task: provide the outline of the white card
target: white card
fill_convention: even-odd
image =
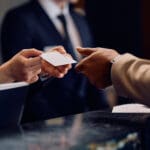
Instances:
[[[113,107],[113,108],[112,112],[115,113],[150,113],[150,108],[144,105],[135,103],[136,104],[128,104],[120,105]]]
[[[76,63],[76,61],[68,56],[67,56],[56,51],[51,52],[43,53],[41,56],[42,58],[54,66],[62,66],[63,65]]]

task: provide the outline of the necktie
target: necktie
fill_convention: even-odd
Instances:
[[[67,24],[65,16],[62,14],[58,16],[58,18],[61,22],[63,26],[64,30],[64,34],[65,34],[63,38],[64,42],[64,46],[68,52],[69,53],[73,56],[74,59],[77,59],[77,57],[74,51],[74,49],[71,41],[69,36],[67,28]]]

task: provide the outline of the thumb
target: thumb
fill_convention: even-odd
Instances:
[[[52,51],[56,51],[62,54],[66,54],[66,51],[63,46],[56,46],[58,47],[54,47],[52,50]]]
[[[25,49],[27,50],[23,50],[21,51],[21,55],[22,55],[27,58],[40,56],[42,53],[41,51],[34,49]]]
[[[84,48],[78,47],[77,50],[80,54],[84,56],[88,56],[92,54],[92,53],[96,51],[94,48]]]

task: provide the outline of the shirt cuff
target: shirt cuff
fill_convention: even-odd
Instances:
[[[110,61],[113,65],[115,63],[118,62],[122,55],[118,54],[120,55],[118,55]]]

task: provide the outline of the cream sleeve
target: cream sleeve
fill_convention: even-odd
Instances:
[[[112,82],[118,94],[118,95],[126,97],[136,99],[134,100],[138,100],[139,103],[143,103],[146,104],[150,106],[150,60],[141,59],[136,57],[132,55],[127,53],[127,54],[122,55],[112,66],[111,74]]]

